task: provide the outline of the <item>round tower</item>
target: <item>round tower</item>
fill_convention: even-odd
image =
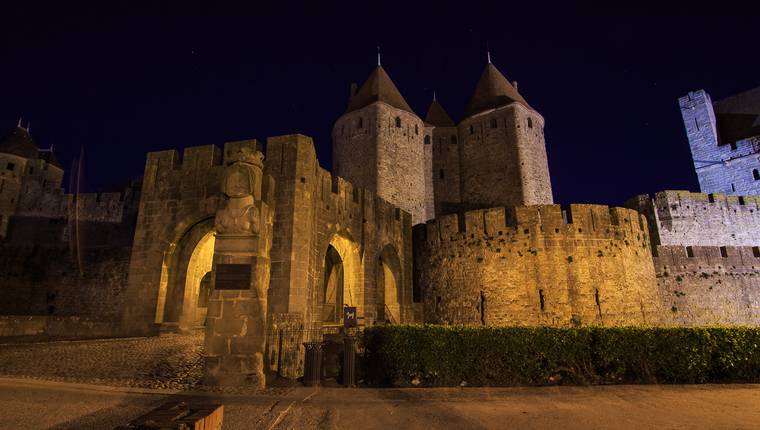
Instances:
[[[333,130],[333,173],[344,178],[355,186],[367,189],[392,204],[410,213],[414,224],[426,222],[425,172],[423,140],[424,136],[424,123],[409,106],[382,66],[378,65],[356,93],[352,93],[347,111],[336,121]]]
[[[531,107],[518,91],[489,60],[469,101],[462,120],[458,125],[458,132],[462,145],[460,149],[461,165],[461,202],[472,208],[482,207],[545,204],[553,203],[544,134],[544,118]]]

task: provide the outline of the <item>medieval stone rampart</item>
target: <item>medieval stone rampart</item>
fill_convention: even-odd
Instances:
[[[659,324],[661,300],[658,296],[645,218],[633,210],[594,205],[573,205],[564,213],[557,204],[509,208],[494,208],[444,216],[427,224],[421,263],[416,266],[424,295],[426,322],[450,324],[521,325],[593,325]]]
[[[336,247],[342,260],[345,290],[343,299],[345,303],[356,307],[369,325],[385,315],[386,305],[397,321],[415,321],[412,299],[411,261],[412,257],[411,227],[412,219],[409,213],[393,205],[366,189],[360,188],[320,167],[311,139],[301,135],[289,135],[268,138],[265,171],[273,176],[277,185],[274,238],[271,254],[272,268],[269,304],[272,315],[299,312],[307,326],[317,327],[324,322],[325,256],[329,246]],[[378,273],[382,268],[381,254],[391,248],[399,267],[394,267],[395,297],[386,299],[378,280]]]
[[[224,158],[222,149],[215,145],[184,148],[182,158],[177,150],[150,152],[147,157],[128,276],[128,287],[122,319],[126,328],[135,332],[148,330],[154,322],[179,323],[186,311],[194,311],[188,301],[193,297],[186,297],[185,291],[189,260],[198,243],[213,230],[213,219],[218,207]],[[224,152],[232,151],[238,146],[244,145],[256,147],[257,141],[226,142]]]
[[[664,324],[673,325],[760,325],[760,248],[756,247],[657,246],[654,261],[657,278],[657,285],[664,300]]]
[[[638,210],[647,218],[653,245],[704,246],[760,246],[760,197],[752,196],[728,196],[721,194],[708,194],[685,191],[661,191],[652,196],[641,195],[629,200],[625,206]]]

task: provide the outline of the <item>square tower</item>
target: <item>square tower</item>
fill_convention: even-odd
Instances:
[[[701,191],[705,193],[721,193],[729,195],[760,195],[760,87],[713,103],[708,93],[704,90],[692,91],[678,100]]]

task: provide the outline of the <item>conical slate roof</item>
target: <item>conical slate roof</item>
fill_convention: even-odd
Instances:
[[[484,70],[468,103],[464,114],[464,118],[471,116],[484,111],[507,105],[514,102],[518,102],[528,107],[530,107],[523,97],[519,94],[516,88],[510,84],[506,78],[493,64],[489,62]]]
[[[409,112],[414,113],[382,66],[378,65],[372,72],[366,81],[355,95],[351,98],[346,113],[357,110],[376,102],[381,101],[395,107]]]
[[[425,118],[425,123],[438,127],[444,127],[455,126],[454,122],[439,102],[434,98],[428,110],[427,114]]]
[[[34,141],[31,137],[27,129],[26,129],[18,125],[15,129],[0,139],[0,153],[12,154],[29,159],[38,159],[38,148]]]

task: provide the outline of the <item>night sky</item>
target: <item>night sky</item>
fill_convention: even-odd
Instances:
[[[252,2],[242,8],[200,6],[191,2],[156,2],[152,7],[135,2],[90,8],[20,2],[0,9],[4,42],[0,49],[0,126],[2,133],[14,128],[19,116],[31,122],[31,133],[41,147],[52,146],[67,170],[83,146],[88,190],[117,190],[128,178],[141,176],[146,152],[251,138],[263,140],[272,135],[301,133],[314,137],[321,165],[330,169],[330,131],[335,120],[345,111],[351,81],[363,82],[375,64],[377,43],[381,45],[383,65],[415,112],[424,118],[433,93],[457,121],[486,62],[486,43],[496,66],[511,80],[518,80],[520,93],[546,119],[546,138],[555,202],[621,204],[630,196],[667,189],[699,190],[676,99],[690,90],[706,89],[716,100],[760,85],[759,18],[649,17],[639,10],[596,10],[584,8],[520,11],[508,2],[480,4],[469,2],[384,7],[379,1],[369,8],[359,2],[330,6],[319,2],[278,11],[262,11]]]

